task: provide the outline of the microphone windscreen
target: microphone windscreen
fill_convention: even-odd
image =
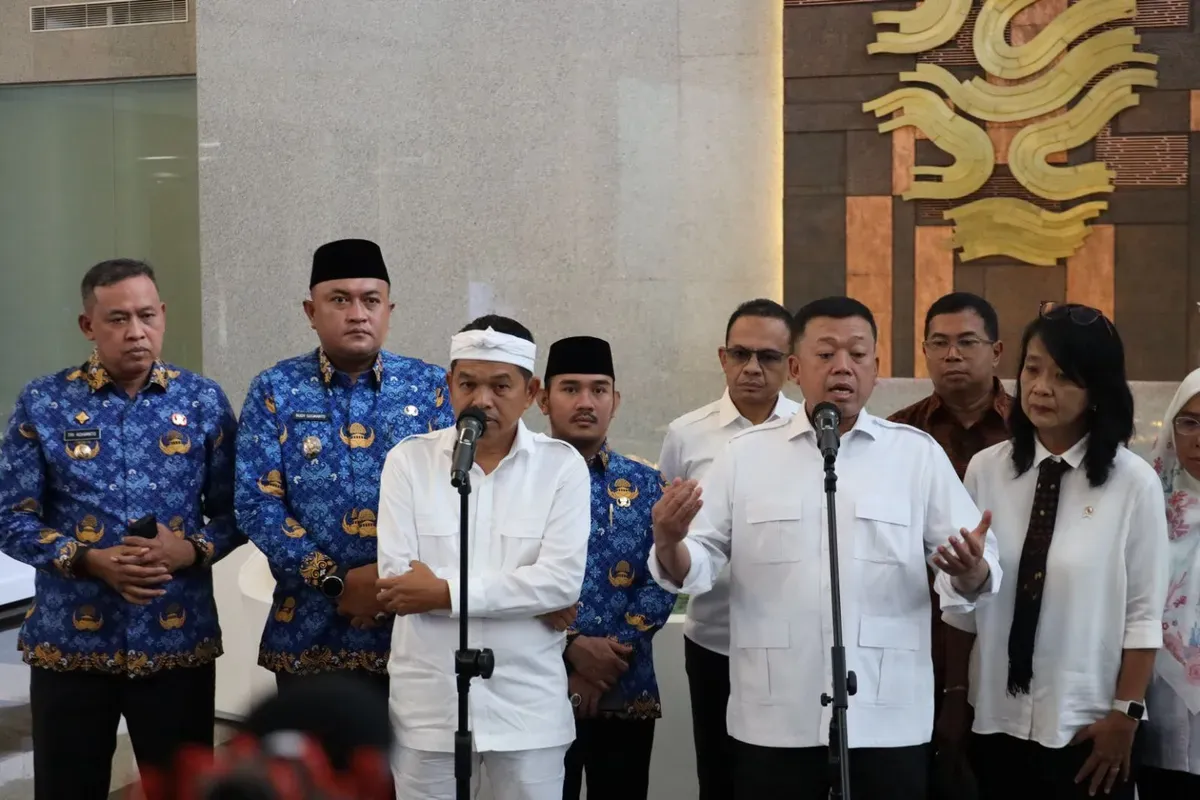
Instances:
[[[458,415],[457,426],[461,428],[465,420],[472,419],[477,421],[481,427],[486,427],[487,419],[485,412],[476,406],[472,406],[465,409]]]
[[[284,685],[275,696],[264,701],[251,711],[242,728],[260,740],[278,732],[295,732],[311,736],[325,753],[331,767],[338,772],[351,768],[355,752],[365,749],[388,754],[393,746],[393,733],[389,717],[387,698],[374,686],[361,678],[335,674],[324,674],[304,678]]]

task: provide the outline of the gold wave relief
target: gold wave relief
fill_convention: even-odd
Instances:
[[[1090,231],[1087,224],[1107,208],[1107,203],[1089,197],[1115,191],[1115,172],[1101,162],[1066,165],[1050,164],[1051,157],[1082,146],[1099,135],[1118,113],[1139,103],[1135,87],[1155,87],[1157,56],[1136,51],[1141,39],[1132,26],[1115,27],[1089,36],[1093,29],[1135,16],[1137,0],[1080,0],[1040,26],[1034,34],[1017,16],[1039,0],[984,0],[973,25],[970,42],[975,59],[986,75],[962,79],[938,64],[922,63],[898,76],[905,85],[863,105],[863,111],[882,119],[877,128],[883,134],[911,125],[955,160],[949,167],[914,165],[903,200],[970,200],[943,213],[954,225],[952,241],[963,262],[998,254],[1036,265],[1052,265],[1078,251]],[[923,53],[957,38],[972,9],[970,0],[927,0],[910,10],[873,13],[875,25],[896,25],[898,31],[880,31],[868,53]],[[1022,197],[968,197],[983,189],[996,168],[996,146],[986,127],[989,122],[1009,127],[1024,122],[1007,147],[1007,162],[1014,179],[1035,198],[1053,202],[1082,201],[1064,210],[1046,209]]]

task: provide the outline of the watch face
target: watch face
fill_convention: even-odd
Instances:
[[[1134,719],[1141,719],[1144,714],[1144,705],[1136,702],[1130,702],[1127,714]]]
[[[336,576],[327,576],[321,583],[321,589],[324,594],[331,599],[335,599],[341,596],[344,588],[344,583],[342,579]]]

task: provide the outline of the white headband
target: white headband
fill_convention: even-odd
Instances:
[[[459,360],[476,360],[509,363],[525,369],[531,372],[535,372],[536,348],[534,343],[508,334],[500,333],[489,327],[485,331],[473,330],[461,332],[452,336],[450,358],[451,362]]]

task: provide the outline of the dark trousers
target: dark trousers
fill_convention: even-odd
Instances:
[[[1085,742],[1060,748],[1048,748],[1034,742],[1002,734],[973,735],[971,743],[972,757],[981,800],[1011,800],[1015,798],[1047,797],[1056,800],[1084,799],[1089,797],[1090,780],[1075,784],[1075,777],[1091,754],[1092,742]],[[1117,781],[1110,795],[1103,795],[1103,788],[1097,795],[1112,800],[1134,800],[1134,782],[1139,774],[1141,733],[1134,741],[1132,779],[1125,782]]]
[[[735,749],[733,740],[727,735],[726,712],[730,693],[729,658],[700,646],[685,637],[685,669],[688,677],[699,790],[698,800],[732,800],[734,793],[734,767]]]
[[[1142,767],[1136,781],[1139,800],[1185,800],[1189,798],[1200,798],[1200,775],[1151,767]]]
[[[646,800],[648,794],[650,765],[655,726],[655,720],[592,719],[576,721],[576,738],[566,754],[565,763],[566,772],[563,791],[563,800],[579,800],[586,773],[587,798],[625,798],[629,800]]]
[[[215,664],[200,667],[166,669],[147,677],[135,678],[84,671],[60,672],[38,667],[31,668],[30,688],[36,800],[108,800],[119,718],[124,717],[139,770],[170,771],[177,751],[185,745],[198,745],[212,750],[214,730]]]
[[[349,670],[343,673],[365,681],[382,694],[385,703],[388,699],[390,691],[390,676],[385,673],[381,674],[362,670]],[[289,673],[275,673],[275,677],[277,690],[303,682],[307,678],[316,676],[304,675],[297,675]]]
[[[738,742],[735,766],[735,800],[762,800],[766,798],[788,798],[792,800],[827,800],[831,787],[831,768],[828,747],[802,748],[782,748],[764,747]],[[928,766],[928,744],[908,747],[888,748],[857,748],[850,751],[850,774],[852,797],[856,800],[912,800],[925,797],[927,790]]]

